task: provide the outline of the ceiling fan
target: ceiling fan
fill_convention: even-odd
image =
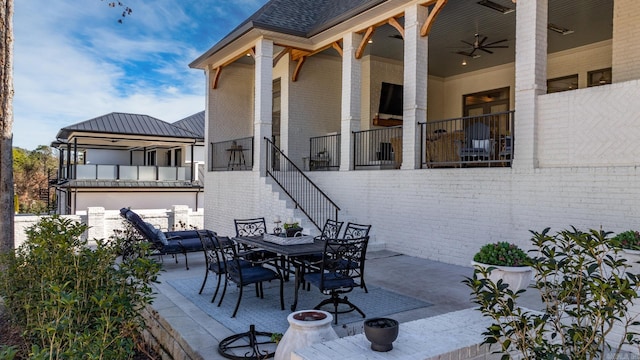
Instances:
[[[474,35],[474,39],[473,43],[463,40],[460,41],[472,47],[471,51],[457,51],[458,54],[474,58],[481,56],[475,52],[478,50],[491,54],[494,52],[489,49],[508,48],[508,45],[498,45],[505,42],[509,39],[504,39],[486,43],[488,37],[477,33]]]

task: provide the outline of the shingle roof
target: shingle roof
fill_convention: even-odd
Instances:
[[[235,40],[243,34],[254,28],[266,29],[302,37],[310,37],[354,16],[364,11],[388,0],[270,0],[254,14],[243,22],[204,54],[190,64],[192,66],[213,54]]]
[[[57,135],[57,139],[67,139],[73,132],[100,133],[167,137],[178,138],[199,138],[198,134],[192,132],[147,115],[114,112],[105,115],[81,122],[61,129]]]
[[[202,138],[204,138],[205,120],[205,113],[206,112],[202,111],[172,123],[172,125],[176,126],[196,134]]]

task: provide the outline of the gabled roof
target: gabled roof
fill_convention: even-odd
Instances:
[[[206,112],[202,111],[172,123],[172,125],[176,126],[191,132],[198,135],[199,137],[204,138],[205,124],[205,113]]]
[[[81,122],[61,129],[57,135],[57,139],[67,139],[74,133],[97,133],[148,136],[180,138],[201,138],[198,134],[192,132],[147,115],[114,112],[105,115]]]
[[[237,27],[205,53],[191,63],[189,67],[195,67],[197,63],[202,61],[234,41],[247,32],[253,29],[261,29],[274,31],[285,34],[308,38],[332,27],[362,12],[388,0],[270,0],[260,9]]]

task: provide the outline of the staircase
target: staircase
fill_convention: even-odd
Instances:
[[[300,210],[316,228],[321,231],[327,219],[337,220],[340,209],[325,193],[302,172],[270,139],[266,138],[266,162],[267,160],[266,172],[267,176],[274,180],[294,204],[295,208]]]

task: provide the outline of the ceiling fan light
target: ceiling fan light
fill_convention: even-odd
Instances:
[[[489,0],[482,0],[477,2],[477,4],[487,7],[491,9],[499,12],[503,14],[507,14],[512,12],[516,10],[515,9],[499,4]]]

